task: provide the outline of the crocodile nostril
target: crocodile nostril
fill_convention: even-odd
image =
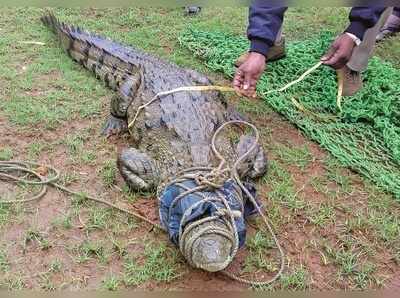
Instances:
[[[193,250],[192,261],[197,267],[210,272],[214,272],[222,270],[230,263],[230,255],[232,247],[232,243],[226,238],[220,235],[212,234],[202,236],[193,244]]]
[[[209,262],[213,262],[216,261],[220,252],[217,242],[213,239],[206,239],[202,241],[204,242],[204,248],[203,253],[205,258],[208,259]]]

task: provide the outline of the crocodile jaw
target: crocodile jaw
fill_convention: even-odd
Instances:
[[[210,272],[216,272],[225,269],[231,262],[233,258],[232,251],[233,253],[235,238],[234,231],[228,229],[228,226],[223,222],[219,220],[212,220],[202,223],[194,222],[185,228],[186,231],[183,233],[180,245],[183,255],[192,266]]]
[[[230,241],[224,237],[219,235],[212,234],[203,236],[196,240],[193,246],[192,257],[192,263],[197,267],[206,271],[213,272],[220,271],[224,269],[230,264],[231,260],[230,254],[232,249],[232,245]]]

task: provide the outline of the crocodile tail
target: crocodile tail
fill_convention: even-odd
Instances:
[[[60,26],[60,24],[58,20],[54,15],[50,13],[50,14],[41,17],[41,19],[42,23],[50,29],[55,33],[57,32],[57,30]]]
[[[89,41],[90,39],[90,34],[86,32],[83,32],[80,28],[76,28],[65,24],[60,22],[53,14],[42,16],[41,21],[56,34],[61,42],[61,45],[63,48],[72,59],[80,63],[85,67],[88,57],[88,51],[91,45]]]
[[[92,34],[77,27],[71,26],[61,22],[53,15],[49,14],[41,18],[41,21],[55,33],[56,33],[61,43],[61,46],[72,59],[91,71],[109,87],[114,90],[118,90],[126,78],[131,75],[134,70],[134,66],[125,59],[118,57],[115,52],[116,44],[109,40],[98,35]]]

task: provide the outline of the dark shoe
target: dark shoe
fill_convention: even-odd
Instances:
[[[378,34],[376,38],[376,41],[379,42],[383,41],[383,40],[393,36],[400,32],[398,31],[393,31],[390,29],[384,29],[386,30],[381,30]]]
[[[276,61],[285,57],[286,56],[285,45],[285,38],[282,38],[280,42],[275,44],[270,48],[266,58],[267,61]],[[239,57],[235,63],[236,68],[241,66],[246,60],[249,54],[250,53],[246,52]]]
[[[275,44],[270,48],[268,53],[267,56],[267,61],[269,61],[271,62],[279,60],[285,57],[286,56],[285,39],[283,36],[282,38],[279,42],[275,42]]]
[[[337,70],[338,76],[342,78],[343,80],[343,96],[351,96],[355,94],[360,90],[362,89],[363,85],[362,77],[360,72],[357,72],[352,70],[346,66],[341,69]]]
[[[189,16],[197,15],[201,11],[201,7],[197,6],[186,6],[185,9],[185,14]]]
[[[395,15],[391,15],[388,19],[387,21],[378,34],[376,38],[376,41],[379,42],[400,32],[400,17],[399,17]]]

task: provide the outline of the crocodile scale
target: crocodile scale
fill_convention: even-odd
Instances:
[[[227,121],[236,119],[241,116],[229,106],[223,96],[218,92],[196,92],[178,92],[161,98],[145,108],[138,118],[135,125],[130,131],[132,146],[120,153],[117,162],[121,174],[128,185],[135,191],[160,190],[182,170],[193,167],[214,167],[219,164],[211,149],[211,139],[218,128]],[[46,15],[40,20],[56,33],[65,52],[74,60],[93,73],[111,89],[116,92],[111,101],[111,111],[102,133],[106,136],[128,132],[127,124],[134,116],[138,108],[149,101],[158,93],[185,86],[210,85],[211,81],[205,76],[195,71],[183,68],[133,48],[125,46],[103,37],[60,22],[52,15]],[[201,239],[195,242],[198,247],[195,260],[191,260],[191,264],[199,264],[197,267],[210,271],[222,270],[218,265],[224,263],[232,247],[224,238],[218,235],[206,235]],[[229,132],[222,133],[216,144],[228,161],[232,161],[245,152],[252,142],[252,138],[246,134],[234,143]],[[266,170],[266,159],[260,145],[258,150],[251,155],[248,161],[240,169],[241,178],[251,180],[263,175]],[[213,223],[217,226],[221,226],[221,221]]]

